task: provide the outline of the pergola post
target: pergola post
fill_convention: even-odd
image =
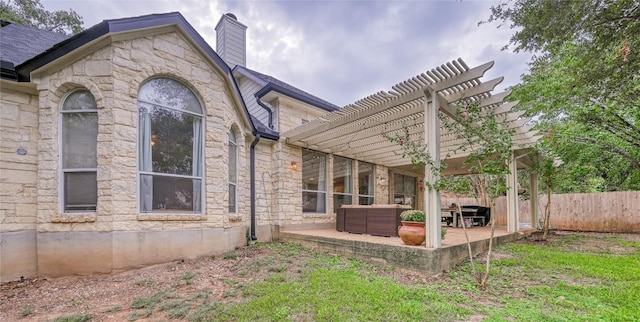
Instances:
[[[438,116],[438,109],[439,105],[437,92],[429,87],[425,93],[427,97],[431,99],[431,105],[428,98],[424,103],[424,127],[425,143],[427,146],[427,152],[434,164],[438,166],[440,162],[440,126]],[[440,194],[438,190],[428,188],[424,194],[424,200],[426,219],[426,247],[431,248],[441,248],[441,217]],[[427,164],[425,167],[425,180],[432,184],[438,181],[440,174],[436,171],[432,171],[431,166]]]
[[[530,176],[530,196],[531,228],[537,231],[539,223],[539,209],[538,204],[539,206],[538,193],[538,175],[533,173]]]
[[[517,169],[517,165],[514,153],[511,153],[509,157],[508,164],[510,172],[507,176],[507,185],[508,189],[507,194],[507,232],[517,232],[519,229],[518,200],[518,194]]]

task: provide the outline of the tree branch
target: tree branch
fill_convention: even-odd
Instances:
[[[636,169],[640,170],[640,161],[635,159],[633,156],[619,149],[615,146],[610,144],[605,143],[589,137],[579,137],[575,139],[577,143],[592,143],[600,146],[608,150],[613,153],[621,156],[628,160],[632,165]]]

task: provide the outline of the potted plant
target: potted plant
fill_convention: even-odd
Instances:
[[[424,211],[413,209],[404,211],[400,214],[402,225],[398,229],[398,234],[401,239],[405,244],[410,245],[421,245],[426,240],[425,219],[426,217]]]

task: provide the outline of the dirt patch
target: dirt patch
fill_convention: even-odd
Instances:
[[[21,318],[26,321],[43,321],[76,313],[91,313],[92,321],[127,320],[133,311],[131,304],[135,299],[150,297],[159,291],[163,291],[182,297],[188,297],[199,292],[206,292],[213,301],[228,301],[229,291],[235,283],[246,283],[263,278],[267,271],[260,270],[251,271],[251,265],[260,260],[274,255],[274,249],[259,247],[247,247],[217,258],[204,257],[196,259],[172,262],[111,274],[84,276],[76,276],[48,279],[34,279],[3,284],[0,291],[0,320],[13,321]]]
[[[640,242],[640,234],[582,232],[566,231],[557,231],[553,230],[549,232],[547,240],[541,240],[542,234],[533,234],[526,238],[522,239],[517,243],[527,243],[533,245],[550,245],[559,246],[567,251],[574,252],[581,252],[597,254],[628,255],[638,251],[635,247],[630,246],[630,243],[636,243]]]

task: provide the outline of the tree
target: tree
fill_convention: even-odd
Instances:
[[[542,240],[547,240],[550,225],[551,205],[551,197],[553,188],[560,182],[559,172],[556,163],[557,159],[553,153],[553,150],[549,148],[551,142],[547,139],[543,139],[531,150],[529,155],[530,165],[528,169],[527,169],[529,173],[535,173],[538,177],[538,182],[546,195],[547,202],[544,206],[544,214],[542,227],[543,235]]]
[[[637,103],[631,102],[626,105],[616,98],[594,98],[596,92],[606,90],[594,88],[585,80],[577,81],[572,73],[581,68],[583,63],[573,58],[581,52],[575,45],[567,45],[556,58],[551,58],[545,62],[539,61],[532,65],[531,74],[523,76],[523,84],[514,86],[512,99],[519,99],[521,103],[519,107],[526,110],[529,116],[536,116],[539,122],[538,127],[553,144],[554,153],[565,161],[562,167],[568,172],[578,174],[574,179],[581,181],[588,180],[594,182],[597,178],[606,181],[594,190],[603,191],[640,189],[640,115]],[[591,185],[572,186],[568,183],[558,185],[557,188],[567,187],[566,191],[584,192],[592,191]],[[620,86],[628,86],[622,79]],[[612,60],[601,65],[616,63]]]
[[[45,10],[39,0],[0,0],[0,20],[8,21],[49,31],[66,34],[77,34],[83,30],[82,26],[83,22],[82,17],[76,13],[73,9],[53,11],[53,12]]]
[[[499,119],[494,113],[496,107],[480,108],[480,101],[461,100],[457,106],[455,115],[450,117],[442,112],[438,114],[444,128],[450,133],[455,133],[460,144],[452,149],[442,162],[435,162],[427,152],[427,147],[422,141],[410,140],[409,129],[406,125],[400,133],[382,133],[388,140],[399,145],[402,157],[411,159],[411,163],[415,166],[428,166],[435,178],[440,178],[435,182],[423,182],[428,189],[443,190],[456,193],[456,195],[467,195],[488,201],[488,206],[495,208],[495,200],[506,193],[508,189],[505,178],[510,172],[508,163],[513,149],[513,144],[511,138],[513,132],[506,123],[506,118]],[[491,253],[495,228],[495,215],[490,220],[491,232],[484,273],[476,268],[470,243],[464,223],[463,224],[472,273],[478,287],[485,288],[489,277]],[[446,168],[445,164],[451,153],[463,152],[468,153],[463,164],[473,176],[442,176],[443,172]],[[458,214],[463,213],[459,202],[455,202],[458,206]]]
[[[566,162],[563,166],[571,172],[588,172],[592,179],[599,177],[606,182],[599,190],[640,189],[640,85],[640,22],[640,3],[632,0],[557,1],[539,0],[514,0],[493,7],[488,22],[500,21],[500,28],[505,22],[515,31],[509,43],[515,51],[529,51],[536,54],[530,63],[531,74],[523,76],[523,83],[514,87],[511,98],[520,100],[520,108],[526,110],[529,116],[536,116],[539,121],[538,128],[554,141],[554,152]]]

